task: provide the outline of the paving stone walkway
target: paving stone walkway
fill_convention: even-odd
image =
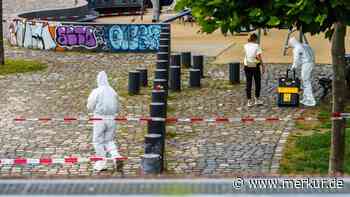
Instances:
[[[149,115],[150,87],[141,91],[141,95],[131,97],[127,95],[127,73],[139,67],[149,68],[150,80],[152,82],[155,59],[155,54],[118,54],[61,52],[30,50],[6,47],[6,57],[38,60],[49,65],[47,70],[34,73],[19,74],[4,76],[0,76],[0,90],[1,94],[0,107],[0,158],[15,158],[19,157],[34,158],[48,157],[61,158],[67,156],[88,157],[95,153],[91,145],[92,130],[91,123],[82,121],[67,123],[56,121],[45,123],[31,121],[20,123],[16,123],[10,120],[20,116],[28,118],[50,117],[61,118],[68,116],[77,117],[87,117],[86,100],[91,90],[96,87],[96,76],[99,71],[106,70],[112,84],[122,98],[122,106],[121,115],[136,115],[145,116]],[[211,123],[185,124],[167,125],[167,176],[229,176],[240,173],[270,173],[272,167],[277,165],[279,157],[276,157],[275,150],[283,148],[280,142],[294,127],[294,122],[281,122],[275,123],[256,122],[247,124],[237,123],[223,124]],[[207,118],[220,116],[235,117],[268,117],[272,116],[287,117],[299,116],[305,109],[280,108],[276,107],[275,90],[278,77],[284,74],[287,65],[269,65],[271,78],[268,84],[264,80],[263,97],[266,105],[248,109],[245,105],[244,80],[242,72],[242,85],[228,85],[228,65],[215,65],[210,63],[214,60],[210,58],[206,60],[205,76],[202,89],[189,89],[187,79],[188,71],[184,70],[183,92],[179,93],[170,93],[169,104],[169,116],[184,117],[194,116]],[[95,174],[90,163],[73,165],[61,164],[47,166],[43,165],[26,165],[22,166],[0,165],[0,177],[30,177],[83,177],[87,176],[102,177],[121,176],[110,164],[107,172]],[[121,153],[129,158],[124,165],[124,177],[140,177],[140,164],[147,124],[129,123],[119,125],[116,141],[120,147]],[[315,76],[330,73],[330,66],[317,66],[315,70]],[[320,90],[315,79],[316,94],[319,98]]]
[[[140,95],[131,97],[127,95],[127,72],[138,67],[147,67],[150,71],[150,79],[152,81],[155,56],[151,54],[128,54],[78,53],[74,52],[60,53],[49,51],[35,51],[13,48],[7,48],[5,56],[15,58],[35,59],[49,64],[49,69],[40,72],[5,76],[0,77],[0,89],[2,96],[0,103],[0,116],[1,120],[0,139],[0,158],[14,158],[19,157],[34,158],[49,157],[60,158],[67,156],[88,157],[94,153],[91,143],[91,124],[83,121],[68,123],[57,121],[46,123],[31,121],[17,124],[9,119],[21,116],[28,118],[50,117],[61,118],[68,116],[79,117],[84,117],[88,115],[85,107],[88,94],[96,85],[96,74],[103,69],[107,72],[111,80],[111,85],[116,88],[122,98],[122,115],[138,115],[145,116],[149,115],[150,88],[143,89]],[[221,124],[213,123],[181,124],[169,125],[167,129],[168,134],[167,153],[167,174],[175,176],[224,176],[236,173],[268,173],[273,162],[274,151],[284,131],[293,129],[294,122],[265,123],[261,122],[247,124],[237,123]],[[286,66],[280,65],[271,65],[272,79],[262,91],[266,105],[249,109],[245,106],[244,77],[241,85],[228,85],[227,66],[223,65],[210,65],[210,58],[206,63],[206,76],[201,89],[189,89],[187,83],[187,71],[184,70],[183,92],[179,93],[170,93],[169,108],[169,116],[184,117],[194,116],[207,118],[220,116],[233,117],[249,116],[254,117],[268,117],[272,116],[289,117],[299,116],[303,109],[277,108],[275,101],[274,94],[277,78],[283,74]],[[78,165],[37,165],[15,166],[2,165],[0,169],[0,176],[88,176],[92,175],[101,176],[119,176],[110,163],[110,170],[98,175],[93,172],[90,164],[80,164]],[[143,142],[146,131],[146,125],[135,123],[119,124],[118,136],[116,140],[120,146],[122,154],[130,158],[124,165],[125,176],[140,176],[140,157],[143,153]],[[331,67],[324,66],[315,68],[317,73],[326,73]]]

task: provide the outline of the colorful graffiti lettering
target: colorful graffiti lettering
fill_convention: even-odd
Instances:
[[[56,47],[56,44],[52,38],[52,37],[49,31],[49,25],[48,23],[36,22],[24,22],[20,20],[15,20],[10,23],[9,28],[9,33],[8,38],[11,45],[29,48],[38,49],[52,49]]]
[[[90,25],[65,23],[63,24],[55,22],[45,22],[27,21],[23,19],[16,19],[9,23],[8,30],[8,39],[11,45],[28,48],[41,49],[52,49],[61,51],[68,50],[87,50],[113,52],[133,51],[142,52],[146,52],[157,51],[159,48],[159,42],[161,27],[159,24],[122,24],[118,25],[104,24],[88,24]]]
[[[94,30],[94,28],[89,26],[58,26],[56,32],[57,36],[56,38],[56,42],[62,47],[66,47],[70,48],[77,47],[83,47],[88,49],[92,49],[97,47],[97,42]]]
[[[116,51],[142,51],[159,50],[159,40],[161,28],[160,25],[114,25],[110,27],[108,34],[109,42],[112,49]]]

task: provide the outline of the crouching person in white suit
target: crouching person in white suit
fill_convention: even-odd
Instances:
[[[112,159],[120,158],[121,156],[118,151],[117,147],[114,141],[116,130],[116,124],[114,118],[118,114],[119,110],[119,106],[118,95],[113,88],[109,85],[106,73],[102,70],[97,77],[97,83],[98,87],[92,91],[88,99],[87,106],[88,110],[94,113],[94,118],[99,118],[103,119],[94,121],[93,126],[93,145],[96,152],[96,156],[102,157],[106,157],[106,154],[109,153]],[[107,170],[107,160],[101,160],[96,162],[94,166],[94,170],[98,171]]]

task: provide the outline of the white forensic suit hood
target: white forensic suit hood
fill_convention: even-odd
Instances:
[[[301,44],[295,37],[291,37],[288,42],[289,46],[293,48],[294,48],[301,45]]]
[[[105,115],[109,116],[110,115],[114,116],[115,115],[119,112],[119,108],[118,95],[114,90],[109,84],[108,80],[107,75],[104,70],[98,73],[97,80],[97,88],[93,90],[88,99],[88,105],[87,103],[88,110],[92,111],[97,115]]]

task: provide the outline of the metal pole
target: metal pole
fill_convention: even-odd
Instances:
[[[258,43],[260,46],[261,42],[261,28],[259,28],[258,31]]]
[[[302,28],[300,28],[299,35],[299,42],[301,43],[305,42],[303,40],[303,33]]]

